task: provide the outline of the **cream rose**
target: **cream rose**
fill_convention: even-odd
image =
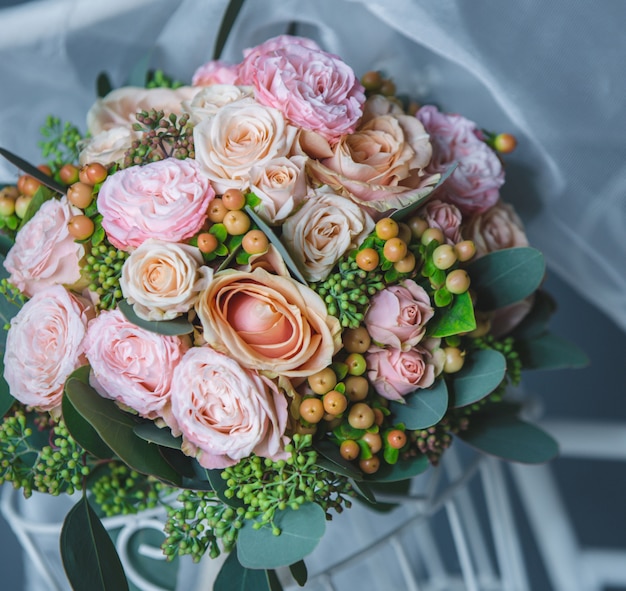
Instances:
[[[294,215],[287,219],[283,225],[283,238],[295,260],[299,262],[303,273],[308,281],[319,281],[325,278],[338,260],[350,249],[359,245],[374,228],[374,222],[368,214],[349,199],[335,194],[325,188],[316,191]]]
[[[65,380],[77,368],[86,363],[84,352],[84,340],[91,311],[82,300],[78,299],[61,286],[51,286],[33,296],[11,321],[11,326],[8,332],[4,360],[4,375],[12,396],[22,403],[42,411],[50,411],[61,404]]]
[[[197,458],[199,464],[208,469],[218,469],[233,465],[252,454],[276,460],[288,458],[284,449],[287,439],[284,435],[288,415],[286,398],[272,381],[253,370],[243,368],[231,357],[204,346],[190,349],[175,369],[172,384],[172,413],[183,436],[182,452]]]
[[[338,320],[329,315],[322,299],[311,289],[289,278],[271,274],[259,266],[250,273],[232,270],[217,272],[208,288],[201,295],[195,307],[202,325],[205,340],[214,348],[237,359],[242,366],[290,377],[306,377],[328,366],[341,346],[341,328]]]
[[[130,128],[122,126],[117,126],[101,132],[87,142],[82,149],[79,156],[79,164],[82,166],[91,163],[99,163],[106,166],[112,163],[123,161],[126,151],[130,149],[135,136]]]
[[[250,185],[250,169],[254,166],[263,166],[272,160],[289,154],[296,135],[296,129],[288,124],[278,110],[258,104],[251,98],[245,98],[222,107],[213,117],[201,121],[194,129],[194,140],[196,160],[213,184],[218,194],[222,194],[230,188],[245,189]]]
[[[130,254],[124,263],[120,283],[123,295],[133,307],[136,314],[146,320],[169,320],[187,312],[194,305],[200,291],[206,288],[212,276],[212,269],[203,265],[203,259],[198,249],[192,245],[166,242],[150,238]]]
[[[204,88],[195,95],[192,100],[183,102],[183,110],[190,115],[190,121],[195,125],[207,118],[214,116],[220,108],[230,103],[235,102],[244,98],[254,98],[253,87],[238,86],[227,84],[216,84]]]

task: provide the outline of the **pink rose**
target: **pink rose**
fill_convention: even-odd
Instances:
[[[232,270],[221,271],[215,274],[213,280],[200,296],[195,308],[203,328],[203,336],[207,343],[217,350],[233,357],[243,366],[289,377],[305,377],[313,374],[328,366],[341,346],[341,328],[338,320],[329,315],[325,303],[315,291],[287,277],[272,274],[258,266],[251,273]]]
[[[45,411],[58,407],[61,403],[65,381],[74,370],[86,363],[84,352],[84,340],[91,311],[85,304],[60,286],[51,286],[33,296],[11,321],[11,326],[8,332],[4,360],[4,375],[12,395],[23,404]]]
[[[464,214],[479,213],[493,206],[499,197],[499,189],[504,181],[504,172],[499,157],[478,136],[478,131],[474,123],[459,115],[440,113],[435,106],[428,105],[421,108],[416,115],[430,135],[433,148],[433,157],[427,170],[432,173],[444,173],[454,162],[458,164],[455,170],[442,187],[440,198],[455,204]]]
[[[390,400],[400,400],[406,395],[418,389],[430,387],[434,382],[438,369],[433,359],[433,355],[430,350],[422,346],[417,346],[407,351],[393,348],[380,349],[372,346],[366,356],[368,370],[367,375],[374,388],[379,395]]]
[[[430,227],[436,228],[440,229],[443,233],[447,244],[453,245],[462,240],[461,232],[460,230],[463,219],[461,212],[455,205],[441,201],[437,199],[433,199],[428,201],[426,205],[419,210],[419,215],[425,219]]]
[[[313,44],[287,37],[280,37],[249,51],[239,69],[240,83],[255,86],[256,100],[262,104],[279,109],[290,122],[299,127],[317,132],[333,143],[343,135],[353,132],[361,116],[365,97],[363,88],[356,78],[351,68],[337,57],[322,51]]]
[[[405,351],[413,347],[423,339],[426,329],[426,324],[434,314],[428,294],[424,289],[412,280],[406,280],[398,285],[392,285],[379,292],[372,298],[364,320],[365,325],[373,341],[382,346],[385,345]]]
[[[99,212],[103,215],[102,225],[111,243],[120,250],[130,250],[137,247],[150,237],[170,242],[180,242],[192,236],[200,230],[206,218],[207,209],[215,194],[207,178],[200,172],[198,164],[192,159],[180,160],[170,158],[142,166],[136,166],[122,170],[108,177],[101,187],[97,202]]]
[[[174,368],[179,363],[189,346],[187,339],[162,335],[142,329],[128,321],[119,310],[103,311],[89,323],[85,344],[86,355],[91,366],[90,383],[102,397],[111,399],[136,411],[139,415],[153,420],[161,418],[171,425],[170,406],[170,390]]]
[[[233,465],[252,454],[276,460],[288,458],[284,449],[287,439],[284,435],[288,415],[286,398],[272,381],[253,370],[242,368],[234,359],[205,346],[190,349],[175,370],[172,382],[172,412],[183,437],[182,450],[188,455],[197,457],[199,464],[208,469],[218,469]]]
[[[476,258],[491,252],[507,248],[528,246],[528,241],[524,231],[522,222],[511,205],[499,200],[495,205],[483,213],[475,215],[463,226],[462,230],[466,239],[473,240],[476,246]]]
[[[33,217],[17,234],[15,243],[7,255],[4,266],[11,275],[9,281],[30,297],[52,285],[61,284],[70,286],[80,280],[80,261],[85,253],[84,246],[76,242],[68,231],[68,221],[75,215],[82,213],[79,209],[69,204],[65,196],[58,199],[51,199],[45,202]]]
[[[192,78],[192,86],[208,86],[216,84],[237,84],[238,76],[238,65],[229,64],[220,60],[212,60],[199,67],[195,72]]]
[[[267,54],[291,45],[299,45],[305,48],[316,51],[321,51],[321,49],[317,43],[310,39],[303,37],[287,35],[280,35],[265,41],[259,45],[252,48],[243,49],[243,54],[245,58],[250,58]]]

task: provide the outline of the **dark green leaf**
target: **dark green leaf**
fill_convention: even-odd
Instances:
[[[180,450],[182,443],[182,436],[178,437],[174,437],[168,428],[161,428],[152,422],[147,422],[136,425],[134,429],[135,434],[146,441],[162,446],[174,449]]]
[[[159,334],[167,336],[178,336],[188,334],[193,332],[193,326],[187,319],[185,315],[171,320],[163,321],[147,321],[137,316],[133,309],[133,306],[125,300],[118,302],[118,307],[128,321],[143,329]]]
[[[264,570],[252,569],[245,568],[239,563],[236,552],[232,551],[227,557],[218,574],[214,582],[213,591],[271,591],[267,577]]]
[[[205,471],[212,488],[216,493],[219,499],[229,506],[237,508],[245,506],[242,500],[235,496],[231,497],[227,497],[224,492],[228,489],[226,481],[221,476],[223,470],[215,469],[207,469]]]
[[[451,306],[445,309],[437,309],[435,317],[430,320],[427,325],[427,331],[429,336],[443,338],[449,336],[471,331],[476,328],[476,324],[472,302],[469,293],[465,293],[455,296]]]
[[[113,88],[109,78],[106,72],[101,72],[98,76],[96,82],[97,97],[102,98],[109,94]]]
[[[463,367],[458,373],[449,375],[449,382],[451,398],[451,405],[457,408],[469,405],[480,400],[492,392],[503,381],[506,371],[506,358],[500,353],[492,349],[474,351],[466,357]]]
[[[370,487],[363,481],[357,481],[353,480],[352,485],[356,492],[370,503],[375,504],[376,502],[376,498]]]
[[[391,482],[405,480],[422,473],[427,470],[430,464],[426,456],[420,455],[406,460],[402,459],[392,466],[381,462],[379,470],[374,474],[366,477],[366,482]]]
[[[345,476],[354,480],[359,481],[363,479],[363,475],[353,464],[341,457],[338,446],[327,440],[325,441],[319,441],[314,444],[314,448],[318,453],[318,457],[316,465],[331,472]]]
[[[14,244],[14,241],[5,234],[0,231],[0,255],[6,256]]]
[[[253,528],[250,521],[245,522],[238,535],[237,554],[240,563],[247,568],[260,568],[269,569],[292,564],[305,557],[314,550],[324,533],[326,520],[324,510],[318,505],[314,503],[303,503],[297,511],[290,508],[275,513],[274,523],[281,531],[280,535],[274,535],[271,527],[267,525],[257,530]]]
[[[62,560],[65,571],[74,591],[128,591],[129,587],[123,568],[111,539],[98,517],[84,497],[70,510],[66,517],[61,531],[60,544]]]
[[[34,166],[8,150],[0,147],[0,154],[26,174],[30,175],[36,179],[51,190],[61,194],[65,194],[66,188],[62,185],[56,182],[53,178],[48,176]]]
[[[283,591],[282,585],[274,569],[265,570],[266,577],[269,587],[270,591]]]
[[[244,0],[230,0],[221,22],[220,28],[217,35],[213,54],[213,59],[216,60],[220,59],[224,47],[226,43],[232,28],[244,3]]]
[[[183,483],[183,487],[185,487],[185,478],[188,484],[191,480],[195,482],[196,474],[194,469],[195,459],[186,455],[180,450],[169,447],[158,446],[159,453],[166,462],[170,466],[180,475]],[[204,487],[205,491],[207,488],[212,491],[212,487]]]
[[[379,500],[382,494],[383,495],[405,496],[409,494],[411,479],[387,482],[368,482],[369,487]],[[377,503],[370,503],[360,497],[356,498],[362,502],[373,510],[380,513],[386,513],[391,511],[399,505],[396,503],[377,500]]]
[[[551,436],[536,426],[523,421],[514,416],[489,414],[481,418],[480,416],[472,417],[468,430],[458,433],[458,437],[473,447],[491,455],[518,462],[531,464],[547,462],[555,457],[558,453],[558,444]]]
[[[305,561],[301,560],[288,566],[292,576],[299,586],[303,587],[306,583],[308,577],[308,573]]]
[[[533,305],[530,311],[514,329],[510,334],[516,339],[529,339],[537,337],[543,334],[547,331],[547,326],[550,318],[556,309],[556,304],[553,298],[546,292],[542,290],[538,290],[534,295]]]
[[[527,297],[536,291],[544,277],[545,271],[545,262],[542,253],[533,248],[525,247],[500,250],[490,253],[468,264],[466,268],[471,280],[472,289],[477,295],[477,308],[485,310],[492,310],[510,305]]]
[[[99,459],[110,459],[115,455],[108,445],[104,442],[98,433],[91,425],[74,407],[67,396],[63,396],[62,403],[62,408],[63,418],[69,432],[79,445]]]
[[[419,389],[404,398],[405,404],[393,401],[390,404],[390,409],[395,422],[403,422],[407,428],[411,430],[425,429],[439,422],[447,410],[448,406],[448,392],[446,384],[443,379],[438,379],[433,386],[427,389]]]
[[[10,393],[9,387],[6,381],[3,376],[4,372],[4,351],[2,351],[0,358],[0,418],[4,417],[9,410],[16,401]]]
[[[152,475],[166,481],[177,485],[181,484],[181,477],[163,458],[159,452],[158,446],[149,443],[134,434],[134,428],[137,423],[133,416],[124,412],[116,405],[114,401],[103,398],[87,384],[76,378],[70,377],[66,383],[65,395],[74,408],[97,432],[103,441],[128,465],[140,473]]]
[[[558,369],[586,367],[590,362],[586,354],[576,345],[551,333],[548,333],[533,339],[517,341],[516,348],[525,369]]]
[[[265,234],[270,242],[278,251],[290,271],[296,279],[305,285],[309,285],[308,284],[302,273],[293,259],[287,250],[271,228],[252,208],[246,205],[244,209],[249,215],[254,222]]]

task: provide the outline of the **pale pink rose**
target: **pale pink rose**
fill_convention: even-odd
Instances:
[[[483,213],[472,216],[463,227],[462,231],[465,238],[474,241],[476,248],[476,258],[481,257],[488,253],[506,248],[525,247],[529,245],[521,220],[511,205],[500,200],[492,207]]]
[[[351,68],[340,59],[319,49],[313,44],[287,37],[280,37],[249,51],[239,69],[240,83],[254,86],[256,99],[262,104],[279,109],[290,123],[305,129],[316,131],[333,143],[346,133],[352,133],[361,117],[365,99],[364,90]]]
[[[286,398],[272,381],[253,370],[243,368],[235,360],[204,345],[190,349],[175,370],[172,385],[172,413],[183,436],[182,452],[197,458],[201,466],[208,469],[219,469],[236,464],[240,460],[253,454],[274,460],[288,459],[284,447],[288,440],[284,434],[288,415]]]
[[[187,312],[192,308],[200,292],[207,287],[212,275],[212,269],[203,265],[202,255],[197,247],[185,244],[173,243],[152,239],[147,239],[125,260],[120,279],[120,286],[123,294],[138,316],[146,320],[169,320]]]
[[[3,265],[10,274],[9,281],[29,297],[55,284],[71,285],[81,280],[80,261],[86,252],[84,246],[76,242],[68,230],[68,222],[75,215],[83,212],[69,203],[64,195],[59,199],[51,199],[45,202],[37,212],[18,233],[14,244],[7,255]]]
[[[274,159],[261,166],[253,166],[250,170],[250,190],[262,201],[255,209],[265,220],[272,224],[279,224],[296,208],[303,202],[307,192],[305,165],[307,158],[303,156],[293,156],[289,158],[283,157]]]
[[[99,163],[106,166],[112,163],[123,161],[125,156],[126,151],[130,149],[131,145],[135,138],[135,134],[130,128],[122,126],[117,126],[101,132],[91,139],[87,140],[82,149],[79,156],[79,164],[82,166],[92,163]]]
[[[137,122],[136,114],[143,110],[148,111],[152,109],[162,110],[168,115],[172,113],[182,115],[182,102],[191,100],[200,89],[197,87],[185,86],[176,89],[162,88],[149,89],[138,87],[122,87],[112,91],[104,97],[97,100],[87,113],[87,126],[89,134],[93,136],[112,128],[122,126],[131,129],[133,124]]]
[[[195,309],[202,324],[204,340],[215,349],[232,356],[243,366],[289,377],[306,377],[328,366],[341,346],[341,328],[338,320],[328,314],[325,303],[316,292],[290,278],[269,273],[261,267],[257,267],[251,273],[232,270],[217,272],[208,287],[201,295]]]
[[[427,170],[432,173],[443,173],[457,162],[457,167],[442,187],[440,198],[456,205],[463,214],[480,213],[493,206],[499,197],[499,188],[504,182],[504,171],[498,156],[478,136],[479,131],[473,122],[459,115],[440,113],[435,106],[428,105],[421,108],[416,115],[430,135],[433,148],[433,157]]]
[[[405,396],[418,389],[430,387],[434,382],[438,370],[433,360],[433,355],[429,349],[419,345],[407,351],[394,348],[381,349],[376,347],[371,347],[366,356],[368,370],[367,375],[376,392],[381,396],[390,400],[401,400]]]
[[[317,51],[321,50],[318,44],[313,40],[303,37],[288,35],[279,35],[268,40],[254,47],[244,49],[243,52],[244,58],[248,58],[273,52],[289,45],[299,45],[305,48]]]
[[[194,129],[195,156],[203,171],[212,182],[218,194],[222,194],[230,188],[245,189],[250,185],[250,171],[253,166],[263,166],[276,158],[289,155],[297,130],[288,124],[278,110],[261,105],[250,98],[245,98],[221,107],[214,116],[200,122]]]
[[[320,281],[326,277],[339,259],[349,250],[357,246],[373,231],[375,224],[371,217],[357,205],[348,199],[329,191],[327,187],[315,191],[299,210],[283,223],[283,240],[308,281]]]
[[[108,177],[100,188],[97,202],[99,212],[103,215],[102,225],[111,243],[120,250],[130,250],[139,246],[147,239],[153,238],[171,242],[179,242],[196,234],[204,224],[209,204],[216,195],[206,176],[200,173],[198,164],[192,159],[181,160],[169,158],[164,160],[122,170]]]
[[[235,65],[219,60],[212,60],[199,67],[195,72],[192,78],[192,86],[209,86],[217,84],[237,84],[238,76],[238,71],[239,65]]]
[[[128,321],[119,310],[103,311],[89,323],[85,344],[85,352],[91,366],[90,384],[102,397],[114,400],[148,419],[164,419],[169,425],[171,422],[170,388],[174,369],[189,347],[188,339],[158,334],[141,328]]]
[[[191,123],[195,125],[208,118],[216,114],[220,108],[230,103],[246,98],[254,98],[253,88],[249,86],[238,86],[227,84],[216,84],[202,89],[195,95],[191,101],[183,101],[183,108],[184,112],[189,114]]]
[[[60,286],[51,286],[33,296],[11,321],[11,326],[8,332],[4,360],[4,376],[8,384],[11,395],[23,404],[45,412],[60,406],[62,399],[65,381],[74,370],[87,363],[84,354],[84,340],[91,311],[84,303]]]
[[[405,280],[401,284],[389,286],[372,297],[364,319],[364,323],[373,341],[381,346],[387,345],[398,349],[407,350],[416,345],[423,339],[426,331],[426,323],[435,315],[428,294],[424,289],[412,280]]]
[[[429,227],[440,229],[443,232],[446,244],[454,245],[463,239],[461,233],[461,226],[463,219],[461,212],[455,205],[441,201],[437,199],[430,200],[419,210],[418,214],[428,222]]]

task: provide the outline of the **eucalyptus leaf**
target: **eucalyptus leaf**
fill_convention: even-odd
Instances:
[[[266,525],[258,529],[254,529],[249,521],[245,522],[238,535],[237,548],[237,554],[240,564],[248,568],[271,569],[292,564],[302,559],[313,551],[324,534],[326,518],[322,507],[314,503],[304,503],[296,510],[289,507],[285,510],[276,512],[273,522],[281,531],[280,535],[274,535],[272,527]]]
[[[437,423],[442,419],[446,412],[448,407],[448,393],[446,382],[442,379],[438,379],[432,387],[425,389],[419,389],[404,397],[404,404],[394,401],[390,402],[390,409],[395,422],[402,422],[409,430],[425,429]]]
[[[534,464],[547,462],[558,455],[558,444],[551,436],[538,427],[511,415],[488,414],[483,417],[477,416],[473,417],[467,430],[458,433],[458,437],[473,447],[488,454],[508,460],[524,463]]]
[[[83,497],[69,512],[66,517],[61,531],[60,544],[62,561],[65,571],[74,591],[128,591],[129,586],[121,563],[112,540],[96,514],[90,506],[87,500]]]
[[[103,98],[112,91],[113,87],[109,78],[106,72],[101,72],[98,76],[96,80],[96,88],[98,98]]]
[[[393,465],[381,463],[379,470],[375,473],[366,477],[366,482],[392,482],[405,480],[411,478],[424,472],[429,468],[430,464],[426,456],[420,455],[409,459],[401,459]]]
[[[182,436],[174,437],[169,429],[158,427],[155,423],[150,421],[136,425],[134,429],[135,434],[148,442],[157,444],[157,445],[174,449],[180,450],[182,445]]]
[[[143,329],[159,334],[167,336],[178,336],[188,334],[193,332],[193,325],[183,316],[171,320],[163,321],[148,321],[141,318],[133,311],[133,306],[125,300],[118,302],[118,307],[128,321]]]
[[[270,242],[278,251],[290,271],[296,279],[305,285],[309,285],[308,284],[298,266],[273,230],[250,206],[246,205],[244,208],[245,210],[254,222],[265,234]]]
[[[64,195],[66,191],[66,187],[58,183],[51,177],[47,175],[34,166],[8,150],[0,147],[0,154],[24,173],[33,177],[51,190]]]
[[[357,481],[363,480],[363,474],[353,464],[346,460],[340,455],[338,447],[330,441],[322,440],[314,443],[314,450],[319,453],[316,461],[316,465],[331,472],[342,475]]]
[[[299,586],[303,587],[306,583],[308,577],[308,573],[305,561],[301,560],[293,564],[289,565],[289,569],[292,576]]]
[[[159,452],[158,446],[149,443],[135,434],[134,427],[138,424],[133,416],[121,410],[114,401],[103,398],[92,388],[78,378],[70,377],[66,383],[64,396],[68,398],[73,407],[85,420],[89,422],[104,442],[127,464],[133,469],[141,473],[151,475],[176,485],[180,485],[182,481],[181,477],[163,458]]]
[[[492,252],[468,264],[466,270],[470,276],[472,289],[477,294],[477,308],[485,310],[492,310],[504,307],[519,301],[527,297],[537,290],[545,275],[545,262],[542,253],[534,248],[526,247],[519,247]]]
[[[240,564],[235,551],[231,551],[222,566],[214,582],[213,591],[271,591],[268,579],[264,570],[252,569],[245,568]]]
[[[549,320],[556,309],[556,303],[550,294],[542,290],[537,290],[534,295],[534,299],[532,307],[530,311],[513,330],[510,335],[517,339],[531,339],[539,336],[547,332]]]
[[[476,322],[474,314],[474,310],[469,292],[455,296],[450,307],[443,309],[437,309],[435,317],[430,320],[427,325],[427,332],[429,336],[442,338],[458,334],[473,331],[476,327]]]
[[[503,381],[506,371],[506,359],[501,353],[492,349],[472,351],[471,355],[466,356],[463,368],[455,374],[448,374],[451,397],[451,404],[457,408],[470,405],[482,399],[491,393]]]
[[[562,338],[551,333],[547,333],[536,338],[517,341],[516,348],[520,356],[524,369],[541,369],[545,370],[552,369],[579,368],[587,366],[589,362],[587,355],[576,345]]]

